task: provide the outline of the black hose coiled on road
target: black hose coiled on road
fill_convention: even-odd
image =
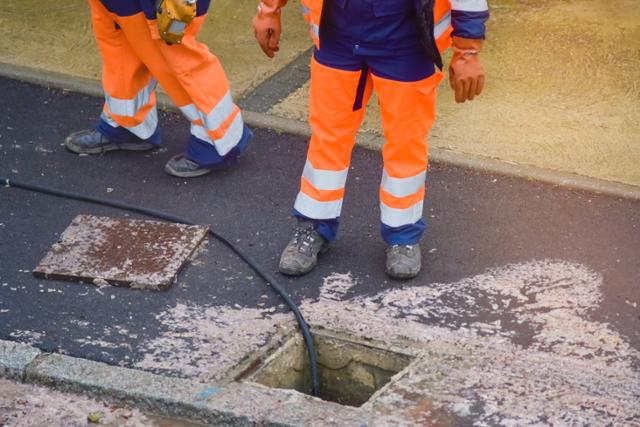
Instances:
[[[316,355],[310,329],[299,309],[295,303],[271,274],[263,270],[259,264],[237,246],[219,234],[210,229],[209,234],[236,253],[239,257],[255,270],[257,274],[265,280],[279,295],[289,307],[294,314],[302,332],[309,356],[313,397],[319,395],[319,385]],[[13,187],[53,196],[96,204],[128,211],[168,221],[190,225],[195,225],[188,220],[160,211],[145,208],[125,203],[56,189],[48,187],[11,180],[0,176],[0,182],[4,182],[7,187]]]

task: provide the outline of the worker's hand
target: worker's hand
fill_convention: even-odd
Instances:
[[[253,24],[255,37],[263,51],[268,57],[273,58],[279,50],[279,43],[281,35],[281,1],[273,0],[262,0],[259,5],[257,14],[253,19]]]
[[[454,52],[450,63],[449,72],[450,84],[455,93],[455,101],[461,104],[467,100],[471,101],[482,92],[484,85],[484,70],[479,58],[479,53],[482,47],[482,40],[460,38],[453,36],[453,48]]]

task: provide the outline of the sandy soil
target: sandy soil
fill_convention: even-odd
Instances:
[[[625,183],[640,185],[640,64],[640,4],[635,0],[614,0],[607,2],[595,0],[491,0],[492,17],[488,29],[488,41],[482,56],[488,76],[485,94],[472,103],[456,105],[449,87],[443,83],[438,99],[438,119],[431,136],[431,144],[435,147]],[[100,63],[91,32],[87,4],[81,0],[72,0],[62,5],[45,3],[34,0],[7,0],[0,11],[0,61],[99,79]],[[285,65],[311,44],[298,5],[294,1],[284,11],[284,38],[281,51],[275,61],[268,61],[254,42],[250,20],[255,10],[255,0],[219,0],[212,7],[201,37],[222,60],[236,96],[242,95]],[[307,89],[303,88],[272,109],[273,113],[302,120],[307,116]],[[376,99],[372,98],[364,125],[366,129],[381,130]]]
[[[0,13],[0,61],[25,66],[40,68],[95,79],[100,79],[101,63],[91,30],[89,7],[85,0],[71,0],[60,4],[31,0],[6,0]],[[269,61],[255,42],[251,22],[256,9],[257,0],[216,0],[211,7],[200,37],[221,60],[230,81],[234,95],[238,96],[258,84],[291,61],[295,57],[311,45],[307,30],[298,7],[288,7],[283,14],[285,30],[283,37],[281,54],[275,60]]]
[[[197,425],[177,420],[170,420],[146,415],[135,409],[70,394],[62,393],[43,387],[22,384],[11,381],[0,379],[0,426],[13,427],[24,427],[57,426],[74,427],[95,425],[115,427],[188,427]],[[95,422],[89,422],[89,416],[95,417]]]

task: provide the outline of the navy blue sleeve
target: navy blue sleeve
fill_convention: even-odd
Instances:
[[[488,5],[486,0],[451,0],[452,12],[451,16],[453,31],[452,35],[465,38],[476,39],[485,39],[485,24],[489,17]]]

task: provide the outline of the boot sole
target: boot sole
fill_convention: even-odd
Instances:
[[[412,273],[393,273],[387,270],[386,272],[387,276],[393,279],[400,280],[407,280],[415,278],[419,275],[421,270],[416,271],[418,272]]]
[[[91,148],[77,146],[72,142],[69,136],[65,141],[65,147],[70,151],[77,154],[99,154],[111,151],[121,150],[126,151],[147,151],[155,149],[156,147],[150,144],[130,143],[125,143],[117,144],[113,143],[99,147]]]
[[[293,277],[302,276],[307,274],[313,270],[316,266],[317,265],[313,265],[312,267],[307,270],[303,271],[297,270],[291,270],[279,266],[279,272],[284,275]]]
[[[202,168],[193,171],[185,172],[180,172],[174,169],[167,164],[164,169],[167,174],[177,177],[184,178],[190,178],[202,176],[212,172],[212,169]]]

